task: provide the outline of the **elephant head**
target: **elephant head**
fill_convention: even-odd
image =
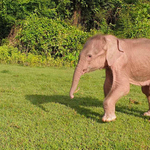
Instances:
[[[121,49],[119,45],[119,38],[118,40],[115,36],[109,35],[96,35],[89,39],[85,44],[82,51],[81,52],[79,57],[79,61],[75,70],[74,73],[72,84],[72,86],[70,90],[70,98],[74,98],[73,92],[74,93],[77,87],[80,77],[84,74],[98,69],[102,69],[106,67],[111,67],[120,56],[123,51]]]

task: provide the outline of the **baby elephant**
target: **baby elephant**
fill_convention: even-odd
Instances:
[[[83,74],[99,69],[105,69],[106,73],[106,77],[104,85],[104,90],[105,98],[103,104],[104,109],[105,113],[101,121],[108,122],[112,121],[116,119],[115,110],[115,105],[119,98],[127,94],[130,90],[130,84],[138,85],[142,87],[142,91],[147,97],[149,105],[149,110],[143,114],[146,116],[150,116],[150,39],[143,38],[137,39],[119,39],[112,35],[96,35],[89,39],[85,44],[81,52],[79,57],[79,61],[75,70],[72,83],[72,86],[70,90],[70,98],[74,98],[73,94],[77,87],[80,78]]]

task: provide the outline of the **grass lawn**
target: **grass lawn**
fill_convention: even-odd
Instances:
[[[104,71],[98,71],[87,74],[82,77],[79,84],[80,90],[75,94],[75,98],[71,100],[69,97],[69,92],[71,84],[73,72],[73,69],[69,68],[48,68],[26,67],[11,65],[0,65],[0,142],[0,150],[40,150],[38,149],[47,150],[94,150],[107,150],[111,149],[118,150],[150,150],[150,126],[149,117],[142,116],[143,113],[148,110],[148,106],[146,98],[142,93],[140,87],[132,86],[129,94],[118,101],[116,108],[117,121],[108,123],[104,123],[100,120],[104,113],[102,104],[104,98],[103,91],[103,85],[105,77]]]

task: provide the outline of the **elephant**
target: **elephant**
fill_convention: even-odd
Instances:
[[[103,103],[104,113],[102,120],[104,122],[108,122],[116,120],[115,109],[115,105],[118,100],[123,96],[129,93],[130,89],[130,84],[141,86],[142,91],[146,96],[148,100],[149,107],[148,111],[143,114],[146,116],[150,116],[150,39],[145,38],[131,39],[120,39],[113,35],[106,35],[98,34],[88,39],[80,53],[78,63],[76,67],[73,75],[72,84],[70,91],[70,99],[74,98],[74,93],[76,89],[81,76],[86,73],[100,69],[105,69],[106,76],[103,88],[104,90],[104,99]]]

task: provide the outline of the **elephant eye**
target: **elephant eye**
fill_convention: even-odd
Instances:
[[[88,57],[91,58],[93,56],[89,54]]]

